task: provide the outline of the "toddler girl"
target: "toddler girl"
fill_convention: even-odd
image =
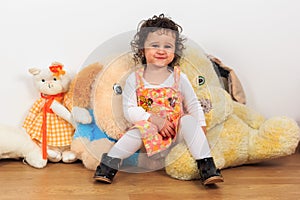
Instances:
[[[180,71],[179,62],[184,48],[183,43],[184,39],[180,35],[182,28],[172,20],[160,14],[142,22],[131,44],[134,52],[134,58],[137,63],[141,63],[142,67],[128,76],[124,89],[123,96],[123,107],[125,118],[134,125],[131,129],[124,134],[115,144],[108,153],[103,154],[101,161],[95,172],[94,179],[101,182],[111,183],[119,169],[121,161],[129,157],[143,146],[149,158],[159,155],[165,155],[174,144],[184,141],[187,145],[198,166],[202,183],[205,185],[224,181],[220,172],[215,166],[206,137],[206,125],[203,111],[195,93],[186,75]]]

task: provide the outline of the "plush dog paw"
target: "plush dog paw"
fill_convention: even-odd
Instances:
[[[285,156],[289,155],[294,153],[300,139],[300,129],[296,121],[290,118],[286,117],[274,117],[267,120],[260,128],[257,133],[252,135],[249,144],[249,162],[251,163],[263,160]]]

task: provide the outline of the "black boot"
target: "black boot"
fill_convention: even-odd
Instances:
[[[118,172],[121,160],[122,159],[116,158],[114,158],[107,156],[107,153],[104,153],[102,156],[101,162],[100,163],[97,167],[96,171],[94,175],[94,179],[101,182],[108,183],[112,183],[113,179],[117,172]]]
[[[216,167],[212,157],[207,157],[209,158],[199,159],[201,160],[196,160],[200,175],[200,178],[203,184],[206,185],[212,184],[224,181],[219,169],[216,169]]]

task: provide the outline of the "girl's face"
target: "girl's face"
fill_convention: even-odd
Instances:
[[[164,67],[169,65],[173,60],[175,56],[175,37],[176,37],[174,33],[165,29],[161,29],[154,32],[150,32],[147,37],[145,41],[144,48],[144,52],[147,64],[148,65],[154,65],[160,67]]]

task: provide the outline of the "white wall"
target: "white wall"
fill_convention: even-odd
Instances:
[[[242,82],[247,95],[248,105],[268,117],[280,115],[286,115],[300,121],[300,75],[300,58],[299,54],[300,38],[300,11],[300,2],[296,0],[218,0],[172,0],[168,1],[154,0],[147,1],[135,0],[121,1],[111,0],[107,1],[93,0],[1,0],[0,5],[0,63],[2,76],[0,82],[1,95],[0,112],[0,123],[15,125],[21,125],[28,110],[32,104],[39,96],[33,85],[28,69],[33,66],[46,67],[53,61],[59,61],[65,64],[68,70],[75,73],[81,66],[90,53],[101,43],[118,34],[136,29],[137,24],[141,20],[163,12],[183,26],[184,34],[204,48],[206,52],[217,56],[226,64],[234,68]]]

